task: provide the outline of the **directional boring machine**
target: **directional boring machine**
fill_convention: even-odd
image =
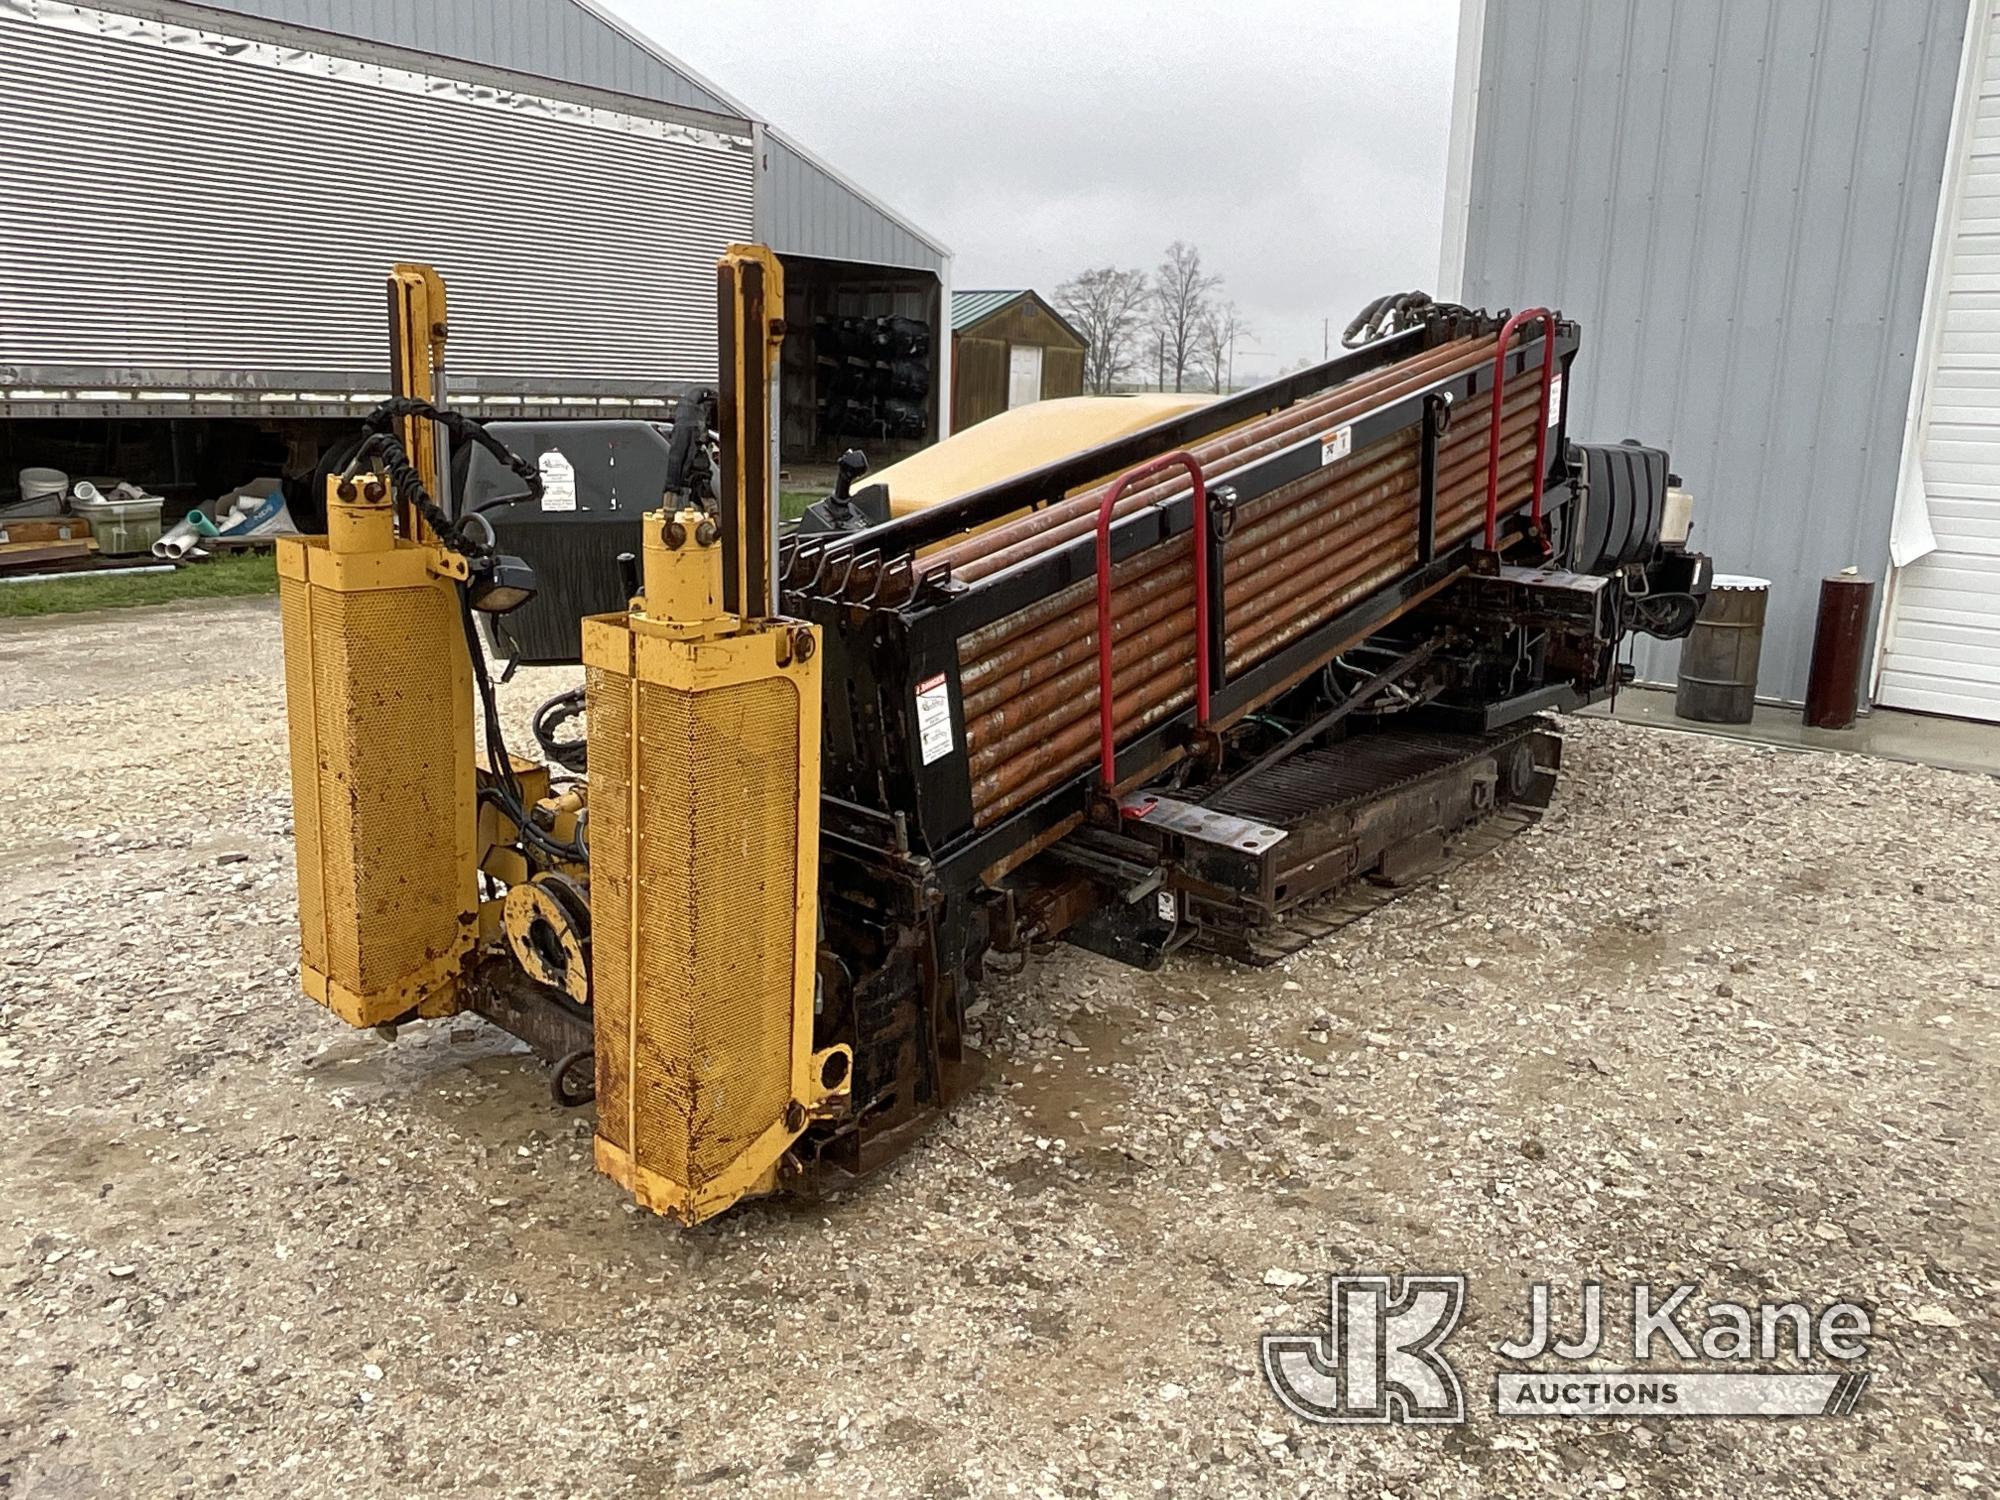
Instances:
[[[670,430],[639,422],[477,424],[444,403],[445,288],[431,271],[400,266],[390,279],[393,396],[324,481],[326,532],[280,544],[304,990],[352,1026],[381,1027],[473,1011],[521,1038],[546,1063],[562,1103],[596,1108],[595,1162],[646,1207],[693,1224],[752,1194],[840,1185],[891,1158],[979,1076],[964,1013],[984,975],[1058,939],[1146,967],[1189,944],[1264,963],[1327,932],[1330,902],[1420,879],[1476,831],[1523,821],[1550,798],[1562,747],[1551,713],[1605,698],[1628,676],[1620,648],[1635,630],[1675,638],[1694,624],[1711,569],[1688,545],[1692,504],[1657,447],[1572,443],[1566,413],[1581,330],[1544,308],[1500,316],[1402,293],[1364,308],[1335,359],[1128,432],[1108,398],[1105,437],[1040,463],[982,457],[953,499],[899,509],[850,454],[835,492],[789,532],[778,524],[770,453],[783,269],[766,248],[735,246],[719,262],[719,380],[682,401]],[[586,684],[535,715],[544,761],[509,752],[486,642],[502,657],[582,665]],[[581,740],[554,732],[581,712]]]

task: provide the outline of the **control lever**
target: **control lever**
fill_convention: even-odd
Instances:
[[[869,465],[866,455],[859,449],[851,448],[842,454],[837,462],[834,489],[827,503],[828,514],[837,521],[844,522],[850,517],[853,507],[852,488],[856,480],[867,472]]]
[[[638,559],[635,553],[626,551],[617,554],[616,561],[625,598],[629,600],[639,596],[641,589],[641,578]]]
[[[879,484],[869,486],[857,495],[854,491],[855,482],[869,470],[868,458],[858,449],[849,449],[837,460],[834,487],[828,496],[808,507],[794,527],[797,535],[859,532],[889,520],[889,498],[887,489]]]

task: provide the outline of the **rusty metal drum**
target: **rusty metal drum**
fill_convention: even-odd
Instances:
[[[1770,580],[1740,575],[1717,574],[1697,622],[1681,648],[1675,712],[1681,718],[1701,723],[1744,724],[1752,719],[1770,586]]]

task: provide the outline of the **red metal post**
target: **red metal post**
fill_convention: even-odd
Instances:
[[[1187,468],[1191,479],[1193,510],[1196,712],[1197,727],[1207,727],[1210,716],[1208,541],[1207,497],[1201,465],[1189,452],[1176,449],[1126,472],[1107,492],[1100,505],[1096,531],[1096,595],[1101,774],[1105,791],[1115,791],[1115,757],[1113,695],[1110,529],[1115,507],[1131,486],[1178,464]]]
[[[1549,410],[1555,367],[1556,321],[1552,312],[1544,307],[1526,308],[1510,317],[1500,333],[1494,368],[1492,413],[1489,434],[1489,468],[1486,499],[1485,546],[1491,552],[1497,544],[1498,498],[1503,395],[1506,377],[1506,363],[1513,335],[1523,323],[1536,318],[1543,324],[1544,347],[1531,516],[1535,530],[1539,535],[1542,519],[1542,493],[1545,474]]]
[[[1864,648],[1872,615],[1873,582],[1850,572],[1825,578],[1822,582],[1802,720],[1809,727],[1838,730],[1852,728],[1858,716],[1865,663]]]

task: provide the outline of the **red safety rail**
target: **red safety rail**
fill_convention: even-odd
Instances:
[[[1556,318],[1545,306],[1522,310],[1510,317],[1500,333],[1494,368],[1492,413],[1489,434],[1489,466],[1485,518],[1485,547],[1491,552],[1497,545],[1499,474],[1503,397],[1506,378],[1506,362],[1515,330],[1532,318],[1542,322],[1544,343],[1531,517],[1536,534],[1540,535],[1549,411],[1555,367]]]
[[[1132,485],[1177,465],[1184,466],[1191,476],[1193,509],[1196,712],[1197,727],[1206,728],[1210,718],[1209,657],[1208,525],[1206,488],[1200,464],[1189,452],[1176,450],[1133,468],[1118,479],[1101,501],[1096,530],[1097,631],[1101,772],[1104,789],[1115,790],[1111,591],[1110,524],[1117,504]]]

